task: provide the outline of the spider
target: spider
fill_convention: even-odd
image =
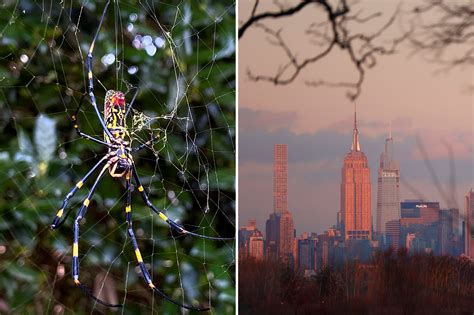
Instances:
[[[125,209],[128,235],[131,241],[142,275],[148,287],[168,301],[183,308],[198,311],[206,311],[210,308],[199,308],[186,305],[174,300],[153,284],[151,277],[144,263],[132,226],[132,210],[131,206],[132,186],[131,181],[132,177],[145,204],[163,220],[167,223],[172,230],[181,234],[187,234],[197,237],[214,240],[231,240],[235,238],[212,237],[189,231],[168,217],[151,203],[140,181],[132,154],[141,150],[156,140],[160,136],[155,136],[151,140],[136,147],[131,146],[130,135],[127,129],[126,119],[138,93],[138,88],[127,108],[124,93],[120,91],[108,90],[105,97],[104,108],[104,117],[102,117],[97,106],[93,89],[93,75],[92,68],[93,50],[110,2],[110,0],[106,3],[96,32],[87,55],[86,64],[88,75],[88,94],[96,115],[104,132],[104,141],[81,132],[77,118],[77,115],[81,107],[85,94],[83,94],[78,107],[72,118],[75,130],[80,137],[103,145],[108,148],[107,154],[97,162],[66,196],[51,225],[51,229],[57,229],[63,224],[72,209],[64,213],[69,201],[95,171],[104,163],[86,198],[80,207],[74,221],[74,240],[72,250],[72,274],[74,282],[80,288],[90,297],[102,305],[110,307],[122,307],[120,304],[113,305],[106,302],[93,295],[90,289],[79,281],[79,223],[86,214],[91,199],[99,182],[107,170],[112,177],[125,179],[126,185],[126,196]]]

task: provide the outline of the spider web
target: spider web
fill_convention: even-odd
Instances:
[[[70,201],[71,214],[63,226],[53,231],[48,227],[66,194],[106,153],[106,147],[76,136],[70,119],[86,89],[86,55],[98,26],[104,3],[97,1],[25,1],[5,1],[0,14],[0,127],[3,132],[0,150],[1,167],[0,236],[0,311],[44,313],[84,313],[109,312],[84,294],[73,283],[71,276],[72,227],[75,214],[97,176],[97,171]],[[133,147],[146,143],[156,135],[161,137],[134,156],[138,172],[147,194],[156,207],[189,230],[208,236],[231,237],[235,236],[234,180],[235,132],[234,1],[183,1],[179,2],[139,1],[111,1],[94,50],[93,69],[95,94],[101,111],[106,90],[113,89],[125,92],[127,104],[139,90],[128,120]],[[173,234],[165,223],[145,206],[138,193],[132,195],[133,225],[143,259],[155,285],[175,300],[186,305],[211,307],[212,312],[222,314],[235,312],[234,241],[214,241]],[[99,184],[80,229],[79,254],[81,282],[90,287],[95,295],[108,303],[125,305],[116,313],[189,313],[153,294],[144,282],[129,238],[125,218],[125,183],[106,174]],[[102,140],[103,134],[87,95],[78,116],[81,130]]]

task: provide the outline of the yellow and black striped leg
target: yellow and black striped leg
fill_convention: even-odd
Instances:
[[[79,223],[85,215],[87,211],[91,199],[95,191],[98,184],[109,165],[108,162],[102,169],[90,190],[89,193],[80,208],[78,212],[74,221],[73,231],[74,231],[73,256],[72,267],[73,265],[73,279],[76,284],[80,284],[79,279],[79,266],[78,253],[79,231]]]
[[[80,100],[79,105],[72,117],[71,117],[73,122],[73,126],[76,131],[77,134],[81,137],[104,145],[111,148],[110,144],[102,140],[98,139],[86,134],[80,130],[79,123],[77,119],[79,111],[82,105],[85,94],[83,94]]]
[[[52,229],[56,229],[60,227],[65,221],[70,213],[72,209],[71,207],[64,215],[64,211],[67,206],[69,201],[75,194],[83,185],[92,174],[109,156],[107,153],[96,165],[94,165],[91,169],[81,180],[77,182],[74,188],[68,193],[63,201],[61,208],[57,212],[56,216],[53,220],[51,227]]]
[[[72,272],[74,283],[82,289],[84,293],[101,304],[108,307],[119,307],[123,306],[119,304],[115,305],[107,303],[101,300],[93,295],[91,290],[86,286],[80,283],[79,278],[79,226],[80,222],[85,215],[87,211],[90,201],[104,173],[109,166],[108,162],[102,169],[92,187],[86,199],[85,199],[76,216],[73,229],[74,233],[73,253],[72,262]]]
[[[130,180],[128,180],[127,185],[126,213],[127,231],[132,243],[133,249],[134,251],[146,284],[155,292],[170,302],[180,307],[191,310],[200,311],[208,311],[210,308],[199,308],[188,306],[174,300],[159,289],[154,285],[152,281],[149,273],[143,261],[133,229],[132,224],[131,194]]]
[[[234,240],[234,237],[216,237],[208,236],[189,231],[171,219],[167,217],[164,213],[158,210],[151,202],[145,192],[138,175],[134,163],[132,170],[135,181],[137,186],[138,186],[138,190],[141,195],[143,200],[148,208],[149,208],[157,214],[158,214],[160,218],[164,221],[175,231],[179,233],[185,234],[206,239],[215,240]]]
[[[97,106],[95,96],[93,90],[93,80],[92,65],[92,61],[93,55],[92,55],[95,44],[107,11],[107,9],[110,3],[110,0],[108,0],[105,5],[97,30],[89,49],[86,60],[86,65],[88,73],[88,91],[91,103],[95,111],[101,125],[106,135],[111,139],[113,138],[104,121],[102,115],[101,115]]]

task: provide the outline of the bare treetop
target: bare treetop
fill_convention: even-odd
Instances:
[[[415,29],[414,33],[410,37],[410,41],[416,52],[422,53],[431,61],[444,65],[448,68],[465,65],[474,65],[474,0],[461,1],[427,0],[422,5],[418,6],[414,9],[414,21],[413,25]]]
[[[346,0],[331,1],[323,0],[302,0],[292,6],[286,6],[276,1],[273,2],[278,9],[274,11],[259,12],[259,0],[255,1],[249,18],[241,23],[239,29],[239,38],[243,37],[251,27],[259,28],[268,35],[268,42],[284,52],[285,58],[273,74],[257,74],[251,69],[247,69],[247,77],[255,81],[265,81],[278,85],[286,85],[294,82],[305,68],[311,65],[324,62],[328,57],[337,52],[342,52],[352,65],[357,75],[354,80],[349,80],[345,77],[341,77],[340,80],[331,81],[321,77],[310,80],[305,80],[305,85],[314,87],[325,86],[346,88],[348,99],[355,100],[361,93],[362,85],[367,71],[376,65],[378,57],[395,53],[397,47],[408,35],[407,31],[400,36],[382,42],[381,38],[393,25],[399,14],[398,7],[377,30],[370,27],[370,31],[357,31],[362,24],[366,25],[375,19],[380,19],[384,17],[383,12],[366,12],[365,8],[353,13],[356,3],[349,4]],[[286,18],[296,19],[296,15],[311,6],[315,6],[320,9],[323,14],[317,15],[316,19],[308,26],[303,35],[310,35],[314,50],[310,56],[299,57],[294,46],[290,45],[284,35],[285,27],[279,28],[270,27],[268,21]]]

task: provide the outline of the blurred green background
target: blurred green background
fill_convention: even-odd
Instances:
[[[62,228],[52,231],[49,226],[65,195],[107,151],[103,146],[79,138],[73,130],[70,118],[86,88],[85,56],[99,23],[105,1],[6,1],[0,3],[0,313],[25,314],[148,313],[175,314],[181,310],[152,293],[143,282],[126,231],[124,204],[124,183],[107,175],[99,185],[81,228],[79,247],[81,281],[97,292],[102,287],[101,298],[111,302],[125,303],[123,310],[106,309],[96,304],[74,286],[71,276],[72,218],[93,182],[93,176],[70,202],[73,211]],[[134,106],[136,118],[149,117],[141,121],[134,137],[134,146],[158,133],[162,136],[160,142],[134,156],[138,171],[153,203],[188,228],[207,235],[233,237],[235,233],[235,144],[235,13],[233,1],[190,1],[112,1],[95,46],[93,65],[95,92],[101,110],[106,89],[121,89],[129,102],[135,86],[140,89]],[[175,299],[189,305],[210,306],[215,314],[232,314],[235,309],[234,241],[211,241],[188,237],[173,237],[165,224],[145,207],[139,195],[134,193],[132,203],[134,226],[143,257],[156,285]],[[102,133],[87,96],[79,116],[82,130],[101,139]]]

